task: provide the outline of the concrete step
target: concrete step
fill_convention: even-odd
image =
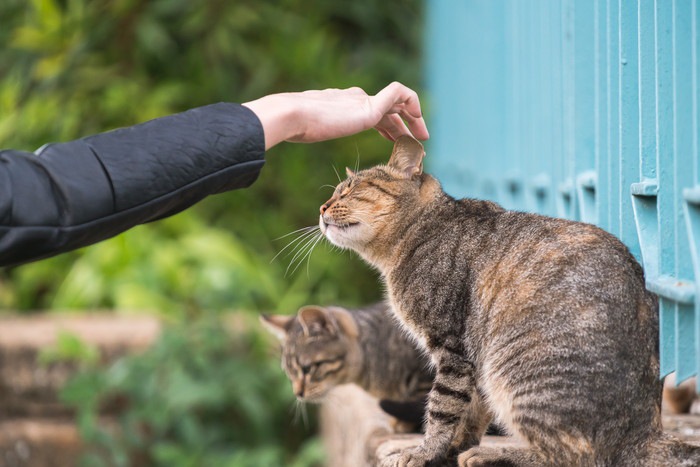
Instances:
[[[77,337],[88,346],[98,351],[100,362],[107,363],[124,354],[144,349],[153,341],[160,331],[160,323],[153,317],[98,314],[74,316],[45,314],[30,316],[0,316],[0,420],[9,417],[66,417],[71,412],[59,403],[58,393],[69,377],[78,370],[75,364],[62,362],[44,363],[40,362],[40,355],[48,349],[54,348],[62,334]]]
[[[77,430],[73,422],[69,420],[43,419],[11,419],[0,422],[0,466],[11,467],[66,467],[78,465],[82,447]]]
[[[155,318],[146,316],[126,316],[113,314],[67,315],[0,316],[0,467],[65,467],[78,465],[82,447],[71,410],[60,403],[59,392],[65,383],[79,368],[74,364],[57,361],[49,364],[41,362],[41,354],[55,348],[60,342],[62,334],[76,337],[87,346],[100,364],[106,364],[125,354],[143,350],[154,341],[160,331],[160,323]],[[104,412],[109,413],[117,408],[111,407]]]

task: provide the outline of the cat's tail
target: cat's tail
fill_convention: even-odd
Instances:
[[[639,461],[633,465],[648,467],[700,467],[700,446],[689,444],[682,441],[668,434],[663,433],[649,442],[645,448],[636,452],[639,456]]]

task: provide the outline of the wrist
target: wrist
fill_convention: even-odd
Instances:
[[[287,98],[284,94],[272,94],[253,101],[241,104],[254,112],[262,124],[265,140],[265,149],[267,150],[283,141],[292,140],[302,132],[300,129],[300,120],[297,115],[298,111],[293,104],[292,99]]]

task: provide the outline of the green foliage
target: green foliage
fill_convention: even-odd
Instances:
[[[141,459],[148,465],[189,466],[310,466],[318,463],[320,446],[297,426],[290,427],[291,392],[275,359],[263,354],[256,334],[237,335],[233,342],[206,316],[226,310],[292,312],[305,303],[363,304],[380,296],[376,275],[351,254],[338,252],[321,243],[305,265],[287,270],[294,255],[274,257],[294,236],[274,240],[317,221],[318,208],[332,193],[322,185],[334,184],[345,166],[367,166],[386,160],[392,146],[372,131],[349,138],[311,145],[282,144],[270,151],[260,179],[249,189],[213,196],[177,216],[137,228],[97,245],[28,265],[0,271],[0,308],[25,311],[49,309],[107,309],[152,310],[175,322],[191,322],[169,330],[154,348],[142,355],[122,360],[104,371],[94,369],[81,374],[65,389],[64,397],[78,408],[81,431],[97,448],[85,465],[101,465],[101,454],[117,466]],[[2,0],[0,12],[0,147],[33,150],[48,142],[69,140],[219,101],[243,102],[274,92],[359,85],[372,94],[396,79],[418,89],[421,0],[281,0],[277,1],[243,0]],[[92,367],[90,351],[66,335],[45,359],[72,357]],[[115,431],[104,427],[97,418],[98,407],[115,399],[129,401]]]
[[[106,465],[121,466],[138,465],[161,466],[229,466],[233,467],[294,465],[299,467],[319,465],[322,459],[319,442],[306,440],[311,427],[305,428],[292,420],[293,397],[288,383],[279,368],[278,360],[269,358],[269,342],[256,332],[229,333],[221,320],[208,316],[189,323],[169,327],[155,344],[144,353],[121,359],[105,370],[95,369],[78,374],[62,391],[63,400],[77,408],[80,432],[93,448],[84,459],[85,465]],[[101,423],[97,415],[99,408],[120,407],[116,427]]]
[[[79,364],[83,367],[93,368],[98,362],[100,357],[99,351],[96,347],[87,344],[74,334],[64,330],[59,332],[56,343],[54,345],[42,349],[39,355],[39,363],[42,365],[47,365],[54,362],[68,361]]]
[[[396,79],[416,88],[419,73],[420,1],[368,0],[357,2],[318,0],[244,1],[134,0],[4,0],[0,7],[0,146],[32,150],[47,142],[68,140],[217,101],[243,102],[272,92],[357,85],[372,93]],[[314,145],[285,144],[270,151],[261,177],[251,189],[214,196],[170,222],[158,222],[84,250],[0,273],[0,307],[19,309],[118,307],[154,309],[164,313],[197,311],[206,308],[260,308],[289,312],[307,301],[356,304],[380,297],[375,274],[353,256],[318,247],[306,266],[284,277],[290,257],[269,262],[286,243],[273,240],[298,228],[316,223],[318,207],[331,193],[318,187],[337,181],[334,171],[360,163],[363,167],[386,159],[391,146],[372,131],[358,136]]]

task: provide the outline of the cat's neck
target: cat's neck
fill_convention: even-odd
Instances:
[[[427,216],[431,216],[433,211],[443,208],[456,200],[444,192],[436,178],[424,173],[419,191],[408,201],[403,201],[405,205],[397,216],[388,223],[376,237],[375,241],[356,251],[366,262],[385,275],[394,263],[403,238],[418,226],[422,224],[422,220]]]
[[[480,237],[488,236],[488,230],[485,226],[484,220],[504,212],[503,208],[493,202],[471,199],[456,199],[441,191],[441,195],[434,198],[432,202],[421,206],[407,214],[401,226],[401,230],[394,234],[391,245],[386,245],[377,251],[377,256],[372,263],[382,274],[386,278],[398,269],[406,268],[414,253],[425,243],[438,242],[453,229],[462,232],[468,232],[473,241]],[[479,242],[474,241],[461,247],[460,254],[466,257],[476,258],[483,252],[478,249]],[[431,250],[436,251],[433,246]]]

